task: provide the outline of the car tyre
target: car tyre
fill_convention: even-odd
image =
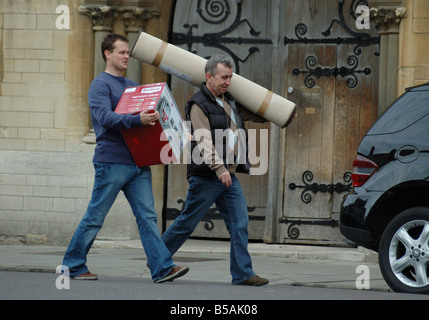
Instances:
[[[402,212],[389,223],[382,235],[379,248],[379,261],[380,269],[385,280],[392,290],[396,292],[419,294],[429,294],[429,208],[425,207],[415,207]]]

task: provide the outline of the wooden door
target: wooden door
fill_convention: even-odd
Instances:
[[[234,60],[236,72],[245,77],[265,87],[270,88],[271,75],[266,71],[272,69],[272,43],[267,34],[269,19],[269,9],[266,1],[249,0],[241,2],[224,0],[220,1],[201,1],[177,0],[174,14],[172,35],[170,41],[175,45],[193,52],[205,58],[217,53],[229,56]],[[262,175],[250,176],[237,174],[247,198],[249,216],[249,239],[261,240],[263,236],[267,199],[268,172]],[[186,165],[170,165],[168,169],[167,187],[166,194],[165,223],[167,228],[183,207],[187,192]],[[194,232],[192,237],[215,238],[230,238],[218,210],[214,205]],[[184,107],[189,98],[198,90],[185,82],[176,78],[171,78],[171,88],[176,101],[184,115]],[[263,142],[265,147],[269,142],[269,124],[262,125],[248,122],[246,126],[254,131],[256,138],[267,137]],[[260,155],[258,147],[255,155]],[[264,131],[265,135],[261,135],[260,129]],[[262,167],[267,165],[263,162]]]
[[[283,85],[283,93],[300,106],[298,116],[294,124],[289,127],[286,134],[284,181],[284,206],[279,220],[280,226],[276,242],[301,243],[344,243],[338,229],[338,215],[343,194],[350,188],[350,172],[359,142],[377,117],[378,67],[379,38],[375,34],[375,28],[369,30],[357,31],[356,20],[360,15],[355,14],[357,5],[365,5],[366,1],[298,0],[283,1],[281,11],[285,13],[283,29],[285,33],[283,61],[285,75]]]

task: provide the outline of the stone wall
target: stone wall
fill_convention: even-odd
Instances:
[[[78,223],[85,212],[92,191],[93,177],[92,159],[94,147],[88,134],[91,128],[87,97],[87,91],[95,73],[94,60],[100,49],[95,47],[94,24],[89,17],[79,13],[79,7],[88,3],[82,0],[1,0],[0,5],[0,211],[0,243],[50,244],[67,245]],[[138,235],[133,215],[124,196],[120,194],[98,238],[121,239],[137,239]],[[169,13],[171,1],[131,1],[117,1],[118,5],[126,3],[131,8],[147,4],[153,8],[164,7],[164,12],[158,22],[150,22],[150,27],[156,35],[166,37],[162,32],[168,28]],[[155,200],[157,212],[161,215],[162,199],[163,167],[153,167]],[[111,31],[125,33],[124,24],[119,14],[114,21]],[[141,80],[165,81],[165,76],[151,72]],[[107,1],[95,1],[100,7]],[[160,28],[156,23],[163,23],[167,28]]]

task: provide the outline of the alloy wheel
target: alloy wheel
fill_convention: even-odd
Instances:
[[[429,285],[429,272],[428,268],[429,260],[429,222],[424,220],[414,220],[406,223],[401,226],[392,237],[389,247],[389,262],[393,273],[400,282],[409,287],[416,288],[420,288]]]

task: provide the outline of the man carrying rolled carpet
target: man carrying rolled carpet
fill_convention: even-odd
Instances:
[[[263,119],[239,106],[228,91],[233,73],[233,65],[231,59],[216,54],[206,64],[206,82],[202,84],[201,90],[186,104],[186,119],[191,121],[193,139],[191,147],[192,160],[188,167],[188,178],[189,188],[184,210],[163,235],[162,239],[172,255],[176,252],[189,237],[210,207],[215,203],[224,220],[231,237],[230,258],[230,270],[232,277],[232,285],[244,285],[261,286],[269,283],[269,281],[256,275],[253,270],[251,258],[247,248],[248,242],[248,220],[247,203],[241,186],[235,174],[236,172],[249,173],[250,166],[247,158],[246,135],[244,120],[251,120],[264,123]]]

